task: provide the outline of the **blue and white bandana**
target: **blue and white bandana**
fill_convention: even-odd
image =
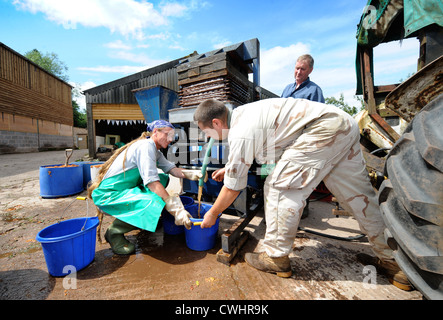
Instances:
[[[168,127],[174,129],[174,127],[172,124],[165,120],[155,120],[147,125],[147,131],[149,132],[153,132],[153,130],[157,128],[161,128]]]

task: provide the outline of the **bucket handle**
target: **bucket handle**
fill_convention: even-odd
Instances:
[[[202,223],[202,221],[198,221],[200,222],[193,222],[193,225],[196,226],[200,226]],[[217,219],[221,217],[220,216],[223,214],[221,212],[217,217]]]
[[[87,198],[85,197],[81,197],[79,196],[72,200],[64,210],[62,214],[62,218],[63,217],[67,209],[77,200],[85,200],[86,202],[87,210],[87,214],[84,225],[82,226],[81,231],[84,231],[85,226],[89,217],[89,202]],[[60,221],[56,222],[58,223],[62,222]]]
[[[85,197],[76,197],[76,200],[84,200],[86,201],[87,213],[87,214],[84,225],[83,226],[81,229],[81,231],[83,231],[85,227],[87,221],[89,217],[89,202],[87,198]]]

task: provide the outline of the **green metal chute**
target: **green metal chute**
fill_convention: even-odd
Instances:
[[[424,28],[433,25],[438,25],[443,27],[443,2],[440,0],[369,0],[359,23],[356,37],[357,39],[357,57],[356,62],[357,84],[357,90],[356,94],[362,94],[361,71],[361,65],[359,59],[359,52],[362,47],[368,47],[372,48],[382,43],[416,37],[418,32]]]

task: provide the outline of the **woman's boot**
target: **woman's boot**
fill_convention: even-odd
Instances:
[[[117,254],[122,255],[127,255],[131,254],[135,252],[135,245],[127,240],[124,236],[124,234],[131,231],[136,229],[135,227],[122,221],[116,218],[107,230],[105,234],[105,239],[111,246],[112,251]]]

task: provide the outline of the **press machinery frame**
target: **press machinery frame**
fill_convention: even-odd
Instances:
[[[254,163],[249,172],[248,185],[240,194],[234,202],[224,213],[239,217],[228,229],[223,231],[221,235],[221,248],[217,254],[217,261],[228,265],[249,237],[249,232],[244,230],[263,206],[263,180],[260,175],[260,168]],[[179,134],[178,141],[169,148],[168,153],[178,154],[184,150],[187,164],[178,164],[179,167],[190,169],[201,169],[200,163],[205,152],[206,139],[194,123],[193,116],[197,106],[176,108],[169,110],[169,120],[178,130]],[[220,53],[232,51],[246,63],[253,72],[253,93],[250,102],[260,100],[260,51],[258,38],[247,41],[201,55],[195,55],[181,61],[179,65],[185,63],[191,63]],[[208,166],[208,173],[209,177],[215,170],[223,167],[226,162],[228,151],[227,142],[214,145],[211,154],[211,162]],[[204,191],[203,200],[214,202],[223,184],[220,183]],[[195,195],[197,191],[195,189],[190,193]],[[229,105],[234,110],[236,106]],[[212,162],[219,162],[213,166]]]

